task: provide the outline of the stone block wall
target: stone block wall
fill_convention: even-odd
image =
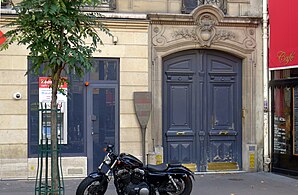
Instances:
[[[28,52],[24,46],[13,45],[7,50],[0,52],[0,152],[0,179],[19,178],[33,178],[36,176],[37,162],[37,158],[28,158],[28,140],[27,107],[27,78],[25,74],[27,70],[27,58]],[[148,29],[149,23],[146,21],[135,21],[131,20],[130,22],[107,22],[107,26],[118,39],[117,43],[112,42],[112,38],[99,32],[105,45],[99,46],[100,52],[94,53],[94,57],[116,58],[120,58],[120,109],[120,151],[131,153],[141,158],[141,131],[135,113],[133,103],[133,92],[138,91],[149,91],[149,74],[148,57],[149,53],[148,42]],[[65,177],[82,177],[87,175],[87,158],[83,156],[81,157],[64,157],[62,160],[63,173]],[[22,98],[19,100],[15,100],[12,95],[17,92],[21,92]],[[2,28],[1,31],[5,32],[7,29]]]
[[[262,16],[262,1],[256,0],[227,0],[228,14],[230,16]]]
[[[122,12],[145,13],[173,13],[180,14],[182,6],[182,0],[120,0],[116,0],[116,8],[117,12]],[[227,4],[227,15],[232,16],[262,16],[262,1],[258,0],[226,0]]]
[[[133,13],[173,13],[180,14],[182,6],[182,0],[116,0],[116,12]],[[262,16],[262,1],[258,0],[226,0],[227,4],[227,15],[232,16]],[[15,5],[22,0],[12,0]]]
[[[27,78],[25,75],[27,68],[27,52],[24,46],[12,46],[10,49],[0,52],[0,123],[0,178],[9,177],[23,177],[27,169],[27,96]],[[18,92],[21,94],[21,99],[14,99],[14,93]],[[6,31],[2,27],[1,31]],[[19,176],[17,172],[21,173]]]
[[[150,77],[150,70],[148,55],[149,57],[148,34],[148,29],[149,23],[145,21],[143,22],[134,21],[137,23],[132,22],[123,26],[121,22],[116,26],[112,27],[113,35],[117,37],[118,41],[116,45],[109,45],[109,47],[103,46],[102,51],[99,55],[102,56],[120,58],[120,136],[120,152],[126,152],[135,155],[141,159],[142,148],[141,137],[141,130],[135,113],[133,101],[133,92],[140,91],[150,91],[149,87]],[[147,131],[149,137],[151,131]]]

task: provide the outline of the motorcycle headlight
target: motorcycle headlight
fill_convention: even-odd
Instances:
[[[105,164],[110,165],[111,163],[111,159],[107,154],[104,159]]]

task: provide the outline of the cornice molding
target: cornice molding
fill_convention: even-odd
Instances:
[[[102,18],[104,19],[100,19],[104,24],[108,28],[112,30],[112,29],[123,30],[143,30],[147,31],[149,27],[150,24],[148,20],[128,19],[130,20],[114,20],[111,18]],[[9,23],[13,21],[16,17],[16,15],[2,15],[0,19],[0,25],[4,25]]]
[[[218,8],[214,6],[210,5],[205,5],[199,7],[194,10],[189,14],[174,14],[160,13],[148,14],[147,17],[151,24],[168,25],[178,25],[176,26],[183,25],[190,26],[195,25],[197,20],[202,14],[206,14],[207,13],[214,16],[214,17],[218,21],[217,26],[222,26],[245,27],[255,27],[255,28],[260,24],[261,24],[262,17],[241,16],[237,17],[231,16],[224,16],[223,12]]]
[[[230,52],[242,57],[253,53],[257,47],[257,29],[260,28],[261,18],[257,17],[234,17],[224,16],[223,12],[214,6],[206,5],[198,8],[188,15],[160,14],[147,15],[151,25],[152,45],[155,51],[161,55],[177,52],[177,50],[190,49],[201,49],[205,48],[212,49],[227,50]]]

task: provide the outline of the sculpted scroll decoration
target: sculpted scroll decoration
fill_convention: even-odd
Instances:
[[[173,36],[176,40],[182,38],[186,39],[191,40],[199,44],[203,47],[210,47],[211,44],[216,42],[228,40],[234,40],[236,36],[236,34],[232,32],[225,30],[217,30],[215,26],[216,26],[217,22],[215,18],[211,15],[209,14],[205,14],[201,16],[200,16],[197,21],[196,20],[197,26],[193,29],[182,29],[174,31]]]
[[[254,29],[247,29],[246,32],[246,39],[244,40],[244,44],[246,48],[251,49],[255,48],[256,47],[256,43],[254,37],[255,33]]]
[[[158,25],[153,28],[153,36],[152,40],[154,46],[164,46],[168,44],[172,44],[175,42],[180,43],[184,40],[192,41],[197,44],[204,48],[209,47],[214,43],[223,42],[227,41],[232,42],[239,47],[243,47],[243,49],[253,49],[256,47],[255,34],[255,28],[238,28],[238,30],[231,30],[226,27],[222,27],[218,26],[218,21],[215,16],[209,13],[206,13],[199,16],[195,21],[196,26],[182,27],[178,28],[174,26]]]
[[[164,45],[167,41],[166,36],[165,38],[164,33],[165,29],[163,25],[162,25],[158,27],[157,26],[153,28],[153,33],[155,34],[152,39],[154,47],[155,46],[160,46]]]

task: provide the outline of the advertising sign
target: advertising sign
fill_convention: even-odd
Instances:
[[[51,78],[49,77],[39,77],[39,102],[51,102],[52,90],[51,86],[52,82]],[[67,96],[58,91],[57,97],[57,101],[67,102]],[[67,84],[65,81],[62,86],[61,84],[59,87],[59,88],[64,90],[64,93],[67,94]]]
[[[277,0],[269,0],[269,11],[270,33],[269,61],[269,69],[273,70],[276,69],[284,69],[298,67],[298,38],[297,34],[298,28],[298,0],[283,0],[282,2]]]
[[[66,97],[67,91],[67,87],[68,87],[66,82],[65,82],[59,86],[59,89],[63,89],[64,90],[64,94],[58,91],[57,96],[57,105],[59,109],[59,113],[57,116],[57,123],[60,125],[57,125],[57,135],[60,140],[61,145],[62,144],[67,144],[67,95]],[[50,109],[52,96],[52,81],[50,77],[39,77],[39,102],[41,107],[39,108]],[[40,137],[44,142],[47,138],[48,139],[50,140],[51,132],[51,114],[47,109],[46,111],[40,112],[39,122],[40,128]]]
[[[6,39],[3,35],[3,33],[4,32],[0,31],[0,45],[4,43]]]

